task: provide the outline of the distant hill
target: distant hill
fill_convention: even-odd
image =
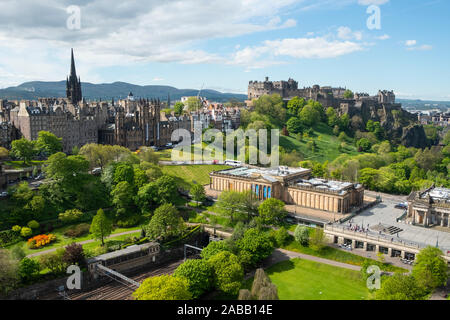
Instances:
[[[424,110],[439,109],[443,111],[447,111],[448,108],[450,108],[450,101],[438,101],[424,100],[416,99],[418,100],[402,99],[396,99],[397,102],[401,103],[403,108],[408,109]]]
[[[160,98],[163,102],[167,100],[168,94],[170,94],[171,101],[178,100],[184,96],[196,96],[199,90],[193,89],[179,89],[170,86],[156,85],[139,86],[123,82],[116,82],[109,84],[102,84],[82,83],[83,97],[92,100],[100,99],[105,100],[124,98],[128,96],[131,91],[135,97],[148,98]],[[15,87],[0,89],[0,98],[12,100],[21,99],[33,99],[51,97],[66,97],[66,81],[54,82],[47,82],[35,81],[33,82],[27,82]],[[242,101],[247,100],[247,95],[242,94],[226,93],[208,89],[203,89],[200,95],[207,98],[211,101],[225,102],[232,98]]]

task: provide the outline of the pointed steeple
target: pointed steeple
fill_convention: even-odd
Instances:
[[[75,64],[73,49],[72,47],[71,52],[71,66],[70,77],[72,77],[77,78]]]
[[[80,77],[77,78],[73,48],[71,51],[71,62],[70,75],[67,80],[66,89],[66,93],[67,97],[70,101],[72,104],[76,104],[84,99],[82,99],[81,80]]]

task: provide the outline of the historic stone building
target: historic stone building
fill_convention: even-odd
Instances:
[[[413,223],[428,226],[438,226],[450,228],[450,189],[433,187],[420,192],[412,192],[408,198],[408,206],[407,219]]]
[[[20,132],[22,136],[29,140],[36,140],[40,131],[48,131],[63,139],[62,142],[64,152],[70,153],[75,146],[80,147],[88,143],[98,143],[98,131],[106,120],[107,111],[105,106],[95,106],[89,105],[83,102],[76,106],[63,104],[57,105],[46,105],[39,102],[37,104],[29,101],[21,101],[19,106],[11,110],[11,117],[12,123]]]
[[[239,167],[210,173],[210,183],[209,188],[217,192],[232,190],[240,192],[251,190],[255,193],[258,199],[263,200],[271,198],[276,198],[281,200],[288,204],[292,204],[303,207],[335,213],[340,213],[344,214],[350,212],[352,208],[362,206],[364,197],[364,188],[360,185],[347,182],[334,181],[330,181],[323,179],[311,178],[311,169],[280,167],[276,169],[271,169],[252,167]]]
[[[338,107],[339,103],[339,99],[342,99],[346,88],[320,87],[318,84],[311,87],[298,88],[298,82],[290,78],[288,81],[269,81],[269,77],[266,77],[264,82],[254,81],[249,81],[248,92],[248,104],[251,104],[251,100],[256,99],[264,95],[278,94],[285,100],[289,100],[295,97],[299,97],[307,99],[307,100],[312,99],[319,102],[324,106]]]

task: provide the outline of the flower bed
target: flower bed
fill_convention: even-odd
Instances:
[[[28,239],[27,244],[30,249],[38,249],[43,247],[53,242],[57,239],[55,235],[51,234],[46,235],[44,234],[42,235],[38,235],[32,238]]]

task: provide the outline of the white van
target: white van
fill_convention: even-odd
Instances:
[[[242,162],[241,161],[231,160],[225,160],[224,164],[230,166],[236,166],[234,167],[241,166],[242,164]]]

